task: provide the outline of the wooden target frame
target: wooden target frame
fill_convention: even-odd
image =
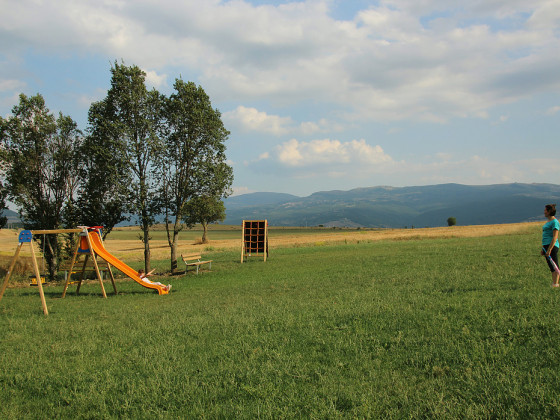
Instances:
[[[242,243],[241,262],[242,264],[247,257],[258,256],[263,256],[265,262],[266,261],[269,253],[268,240],[268,225],[267,220],[243,220],[242,229]]]

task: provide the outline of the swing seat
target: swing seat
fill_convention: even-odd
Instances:
[[[34,275],[28,277],[31,279],[30,286],[36,286],[38,285],[36,276],[32,276]],[[45,277],[43,276],[40,277],[41,283],[41,284],[45,284],[47,283]]]

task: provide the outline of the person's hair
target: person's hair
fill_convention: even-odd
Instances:
[[[556,214],[556,204],[547,204],[545,207],[547,211],[550,216],[555,216]]]
[[[140,274],[144,273],[144,270],[143,269],[139,269],[138,272]]]

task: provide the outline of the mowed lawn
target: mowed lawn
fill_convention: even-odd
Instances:
[[[94,282],[84,285],[78,297],[73,286],[65,299],[60,299],[62,286],[45,288],[50,315],[43,316],[37,288],[9,288],[0,302],[0,418],[385,418],[560,418],[560,315],[560,291],[550,289],[550,275],[539,252],[540,233],[537,227],[529,233],[483,238],[466,238],[399,240],[274,249],[267,263],[256,257],[241,265],[238,252],[225,251],[206,254],[214,260],[211,272],[164,278],[174,286],[170,295],[159,296],[131,281],[118,282],[119,294],[101,297],[99,285]]]

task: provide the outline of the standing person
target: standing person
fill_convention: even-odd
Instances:
[[[560,222],[555,218],[556,212],[556,204],[546,204],[544,211],[544,215],[549,221],[543,225],[542,244],[541,255],[545,255],[547,258],[546,260],[552,274],[552,287],[560,287],[559,283],[560,275],[555,270],[553,265],[548,258],[550,256],[558,268],[558,253],[559,245],[558,236],[560,228]]]

